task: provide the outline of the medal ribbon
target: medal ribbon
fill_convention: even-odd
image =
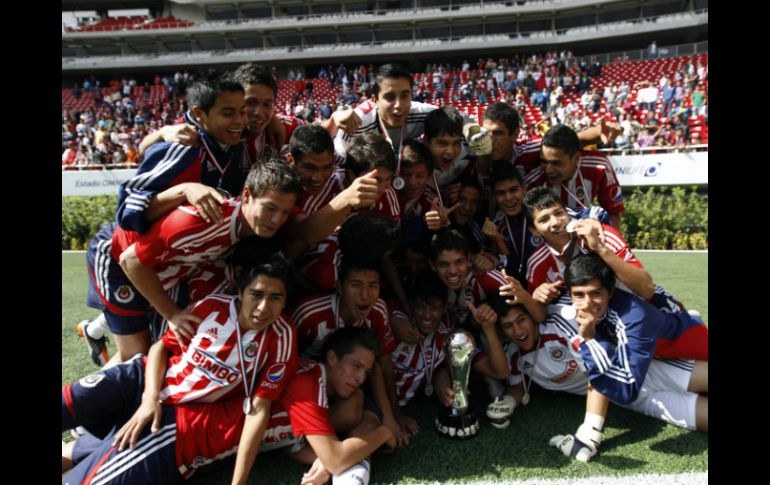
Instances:
[[[237,342],[239,362],[241,369],[246,399],[251,399],[251,392],[253,391],[256,378],[256,376],[261,368],[260,364],[260,360],[266,336],[268,332],[268,328],[263,330],[258,352],[254,365],[252,376],[250,384],[247,383],[248,377],[245,361],[245,356],[242,345],[241,338],[240,324],[236,323]]]

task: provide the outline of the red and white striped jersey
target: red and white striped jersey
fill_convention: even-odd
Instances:
[[[624,200],[621,188],[614,169],[608,158],[598,151],[581,150],[577,168],[571,179],[564,183],[554,185],[548,180],[542,167],[532,170],[524,179],[527,190],[538,187],[545,186],[555,195],[560,198],[564,205],[573,209],[578,210],[592,206],[596,197],[600,206],[610,214],[618,214],[624,212]]]
[[[341,298],[337,292],[331,294],[305,298],[299,302],[292,313],[292,320],[296,326],[299,343],[300,355],[320,361],[322,344],[325,337],[336,329],[346,326],[340,317]],[[351,326],[371,328],[378,336],[381,346],[381,356],[393,351],[398,344],[391,331],[386,303],[379,297],[365,319],[355,322]]]
[[[523,142],[515,141],[513,148],[513,157],[511,161],[514,165],[520,169],[522,176],[525,176],[540,166],[540,154],[542,142],[542,138],[536,138],[529,139]]]
[[[359,212],[369,211],[384,215],[397,222],[400,222],[401,218],[401,213],[400,206],[396,190],[391,186],[384,192],[371,208],[362,208],[351,210],[351,216]]]
[[[425,337],[417,344],[408,344],[401,341],[391,355],[395,384],[400,406],[404,406],[413,398],[420,388],[430,381],[436,368],[444,361],[443,345],[449,331],[444,328],[440,328]]]
[[[554,391],[562,391],[582,395],[586,393],[588,381],[581,368],[580,363],[570,351],[568,342],[556,329],[552,314],[549,319],[540,325],[541,337],[537,348],[527,352],[522,352],[514,342],[507,342],[504,347],[509,364],[510,373],[507,379],[507,384],[511,387],[522,382],[525,373],[529,384],[530,379],[543,388]]]
[[[527,262],[527,278],[528,290],[530,294],[543,283],[552,283],[564,279],[564,272],[567,266],[556,255],[558,251],[552,248],[544,241],[535,251]],[[624,261],[638,268],[644,268],[620,234],[614,227],[602,224],[605,237],[605,244],[610,250]],[[583,240],[580,240],[577,246],[577,250],[573,252],[573,258],[582,254],[587,254],[591,252]],[[615,278],[617,286],[629,292],[628,287]]]
[[[297,205],[300,207],[305,214],[309,215],[323,208],[337,195],[345,189],[344,181],[344,171],[342,179],[333,173],[326,182],[320,193],[316,195],[311,195],[304,191]]]
[[[154,223],[148,232],[142,234],[117,227],[114,232],[112,241],[111,256],[118,262],[122,252],[134,243],[137,256],[142,264],[155,270],[165,291],[171,289],[200,266],[206,263],[212,263],[225,258],[228,253],[239,240],[241,203],[236,199],[226,199],[222,206],[223,219],[219,222],[206,223],[193,206],[185,205],[178,207]]]
[[[176,405],[176,462],[181,475],[188,479],[197,468],[236,453],[240,441],[245,419],[242,409],[243,401],[239,398],[213,403],[181,403]],[[271,415],[264,433],[261,451],[267,451],[291,445],[302,435],[334,435],[334,430],[328,418],[328,407],[326,393],[327,380],[325,366],[318,364],[305,371],[300,371],[292,376],[280,400],[272,402]],[[212,432],[213,428],[221,432]]]
[[[499,292],[499,288],[508,283],[500,271],[494,269],[479,275],[470,270],[459,290],[448,289],[448,308],[446,313],[449,317],[450,328],[456,328],[460,326],[469,318],[470,314],[466,303],[468,299],[472,299],[474,305],[477,306],[481,304],[491,295]]]
[[[197,303],[192,311],[202,322],[193,325],[196,332],[191,341],[180,343],[169,329],[162,338],[163,345],[172,353],[160,397],[167,405],[183,402],[212,402],[235,397],[245,397],[242,365],[246,367],[247,383],[251,383],[254,372],[258,372],[252,395],[276,401],[297,369],[297,345],[296,330],[290,321],[282,316],[263,331],[241,329],[241,347],[246,361],[242,364],[238,343],[238,314],[236,306],[237,297],[226,295],[211,295]]]

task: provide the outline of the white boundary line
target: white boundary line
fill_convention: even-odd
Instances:
[[[579,478],[571,478],[549,479],[538,478],[522,480],[490,481],[472,481],[424,482],[424,485],[453,485],[457,484],[470,485],[492,485],[496,484],[523,485],[658,485],[662,483],[669,485],[708,485],[708,471],[701,472],[691,472],[676,474],[659,474],[655,473],[618,476],[598,476]]]
[[[62,250],[62,254],[79,254],[86,253],[86,250]]]

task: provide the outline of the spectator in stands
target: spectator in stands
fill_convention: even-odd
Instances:
[[[67,148],[65,150],[62,154],[62,166],[68,169],[76,163],[77,153],[77,141],[72,140],[68,142]]]

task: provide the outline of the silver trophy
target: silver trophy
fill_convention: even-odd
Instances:
[[[472,359],[475,348],[475,343],[472,335],[465,330],[459,329],[451,333],[445,343],[444,348],[447,363],[450,375],[452,388],[454,392],[454,398],[451,406],[442,408],[435,421],[436,431],[443,436],[452,439],[462,440],[474,437],[479,433],[480,427],[476,412],[469,406],[468,395],[468,385]]]

